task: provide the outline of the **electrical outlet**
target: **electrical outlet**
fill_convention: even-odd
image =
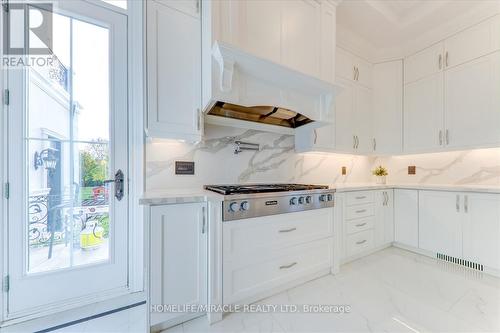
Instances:
[[[347,169],[344,165],[341,170],[341,174],[344,175],[348,174],[347,173]]]
[[[416,166],[408,166],[408,174],[411,175],[415,175],[416,173]]]

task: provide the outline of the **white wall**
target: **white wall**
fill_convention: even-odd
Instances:
[[[206,138],[204,142],[195,145],[176,141],[154,141],[146,144],[146,190],[153,190],[175,188],[198,188],[206,184],[284,182],[299,182],[320,184],[374,182],[370,170],[381,164],[389,169],[388,182],[393,183],[453,184],[479,184],[500,186],[500,148],[377,158],[351,155],[319,153],[298,154],[294,153],[294,141],[292,136],[208,125],[206,129]],[[261,144],[261,152],[246,151],[234,156],[232,143],[235,137],[240,140]],[[195,176],[174,175],[174,164],[175,160],[188,161],[195,161]],[[416,165],[416,175],[407,175],[407,165]],[[341,166],[347,166],[348,176],[341,176]]]

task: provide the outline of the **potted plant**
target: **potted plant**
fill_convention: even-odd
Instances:
[[[372,173],[375,177],[376,175],[376,183],[379,184],[386,184],[386,177],[388,174],[388,173],[387,169],[382,166],[379,166],[373,170]]]

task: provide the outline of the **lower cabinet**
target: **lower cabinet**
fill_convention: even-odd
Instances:
[[[250,302],[270,296],[285,287],[291,287],[296,284],[327,273],[332,269],[334,260],[333,221],[333,208],[315,210],[233,221],[223,223],[223,304],[236,304]]]
[[[390,244],[394,241],[394,192],[391,188],[387,190],[383,190],[375,191],[375,218],[376,222],[375,229],[375,237],[374,242],[377,247]]]
[[[409,246],[414,248],[418,248],[419,230],[419,222],[418,190],[394,189],[394,237],[395,242],[405,246]]]
[[[208,232],[206,203],[187,203],[174,205],[152,206],[150,211],[150,305],[153,309],[158,305],[203,305],[207,303],[207,236]],[[180,313],[151,311],[151,325],[166,324],[170,326],[203,314],[203,313],[186,314]]]

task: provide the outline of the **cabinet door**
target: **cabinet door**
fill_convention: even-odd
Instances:
[[[404,152],[410,152],[434,151],[441,149],[444,142],[443,123],[443,73],[439,72],[418,81],[411,83],[405,85],[404,114]]]
[[[200,15],[200,10],[201,0],[185,0],[181,1],[175,0],[152,0],[154,1],[169,7],[185,13],[192,16],[199,17]]]
[[[401,153],[402,149],[403,136],[402,132],[403,110],[403,75],[402,71],[403,69],[402,60],[382,63],[374,65],[374,82],[376,82],[373,88],[373,121],[374,149],[376,153],[386,154]]]
[[[368,88],[372,88],[373,70],[373,65],[368,62],[365,60],[358,57],[355,57],[354,62],[358,70],[357,78],[357,82],[361,85]]]
[[[418,190],[396,190],[394,190],[394,236],[395,242],[416,248],[418,247],[419,228],[418,226],[419,222],[418,209]]]
[[[201,139],[201,23],[198,15],[191,15],[155,1],[148,1],[147,6],[148,94],[148,136],[195,141]]]
[[[232,38],[231,43],[238,45],[248,52],[258,56],[281,64],[282,23],[281,18],[282,2],[278,0],[271,0],[267,1],[221,1],[222,8],[229,7],[226,10],[228,16],[225,21],[230,27]]]
[[[381,246],[389,244],[394,241],[394,219],[393,190],[382,190],[380,191],[376,191],[375,198],[375,246]]]
[[[336,36],[336,8],[327,2],[322,0],[321,5],[321,69],[320,78],[325,81],[334,83],[335,79],[335,58]]]
[[[453,36],[445,40],[445,62],[446,68],[453,67],[478,58],[494,51],[498,50],[499,44],[500,34],[499,30],[500,26],[500,16],[496,16],[493,18],[485,21],[456,34]]]
[[[282,7],[283,33],[283,39],[282,58],[283,64],[291,68],[316,77],[320,77],[320,57],[321,27],[321,6],[319,2],[314,0],[296,0],[285,2]],[[275,19],[279,20],[279,17]]]
[[[354,126],[355,122],[354,113],[354,109],[355,89],[354,84],[347,80],[339,78],[338,83],[342,86],[342,90],[335,100],[335,140],[336,150],[346,152],[352,152],[354,149]]]
[[[458,148],[474,148],[484,146],[497,146],[500,142],[500,51],[455,67],[445,71],[445,121],[447,132],[447,142],[449,147]]]
[[[462,255],[462,232],[461,197],[460,193],[435,191],[419,191],[419,248],[433,252],[440,253],[460,258]]]
[[[160,304],[172,304],[187,305],[206,304],[207,300],[207,229],[205,212],[206,208],[206,203],[186,204],[156,206],[151,208],[150,250],[151,254],[151,285],[150,289],[151,305]],[[152,313],[152,325],[164,321],[171,320],[182,315],[178,313]]]
[[[350,81],[354,81],[355,77],[355,71],[353,59],[353,56],[345,50],[341,48],[337,47],[336,50],[335,58],[336,67],[335,65],[336,76],[343,78]]]
[[[372,129],[372,90],[358,85],[355,91],[355,104],[354,123],[355,133],[358,138],[358,145],[356,151],[363,153],[369,153],[373,152],[374,143]]]
[[[443,48],[443,43],[438,43],[410,56],[405,59],[405,83],[410,83],[437,73],[441,71],[444,67]]]
[[[500,195],[494,194],[464,193],[464,212],[463,235],[463,255],[464,259],[484,265],[495,269],[500,270]]]

